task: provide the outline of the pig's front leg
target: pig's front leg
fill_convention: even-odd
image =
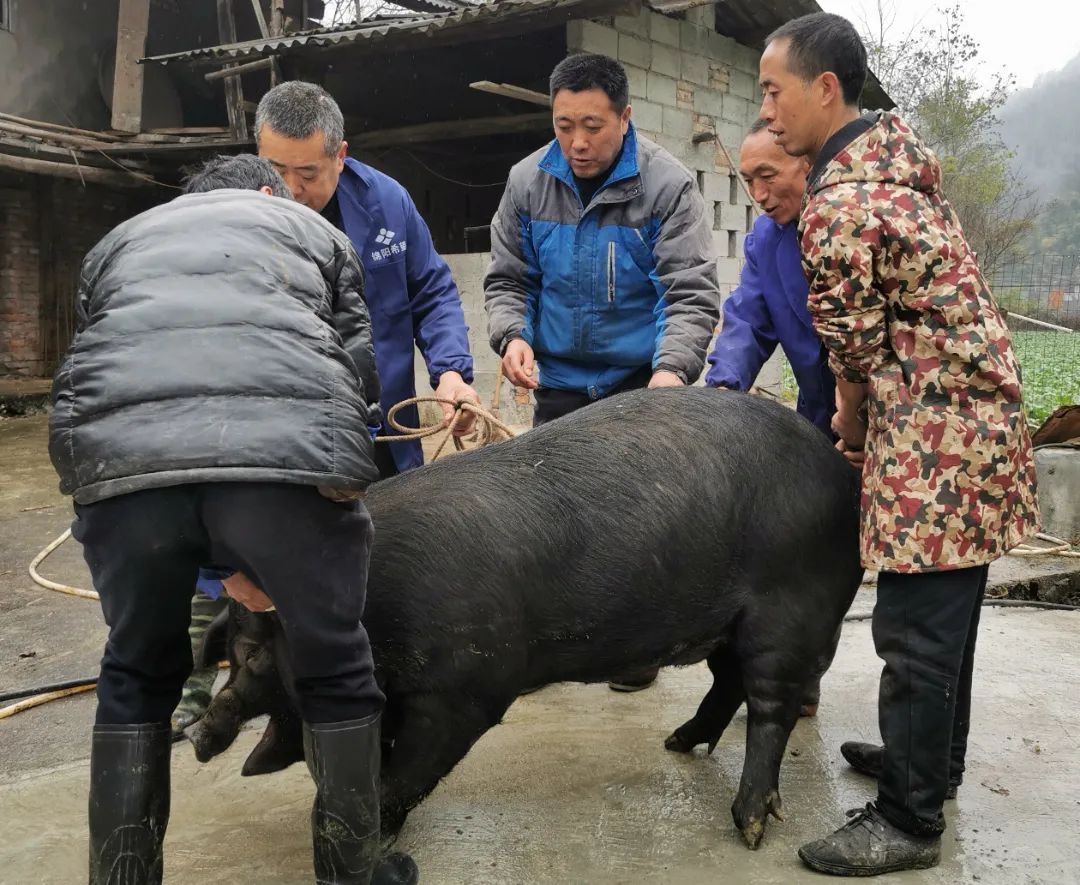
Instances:
[[[499,721],[514,698],[482,704],[473,697],[462,694],[432,694],[410,694],[394,700],[394,738],[392,750],[383,759],[381,790],[381,824],[384,840],[396,837],[409,812],[425,798],[465,755],[480,736]]]
[[[713,683],[694,717],[675,730],[665,741],[665,746],[668,750],[689,753],[697,746],[704,743],[711,754],[727,726],[745,698],[739,661],[729,649],[721,648],[709,655],[707,662],[714,679]]]

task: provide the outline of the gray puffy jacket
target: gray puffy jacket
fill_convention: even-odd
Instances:
[[[360,491],[377,477],[367,425],[379,423],[379,389],[361,266],[347,237],[314,212],[297,203],[253,191],[221,190],[183,196],[120,224],[95,246],[82,265],[75,339],[54,380],[49,449],[63,492],[83,504],[144,489],[199,482],[284,482]]]

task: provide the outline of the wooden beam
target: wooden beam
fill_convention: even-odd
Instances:
[[[112,128],[126,132],[137,132],[141,131],[143,96],[143,67],[137,63],[145,54],[149,18],[150,0],[120,0],[118,18],[112,100]]]
[[[242,85],[238,78],[232,77],[225,80],[225,97],[231,132],[235,139],[245,141],[248,137],[248,127],[242,104],[243,100]],[[237,38],[234,12],[232,0],[217,0],[219,38],[223,44],[234,43]]]
[[[284,0],[270,0],[271,16],[269,26],[271,38],[284,35],[285,23]]]
[[[115,143],[79,135],[71,134],[55,130],[44,130],[29,126],[0,120],[0,132],[6,132],[22,136],[29,137],[82,149],[91,149]]]
[[[469,84],[472,89],[504,97],[511,98],[547,107],[551,106],[550,96],[546,94],[515,85],[503,83],[497,83],[490,81],[484,80],[475,82]]]
[[[273,59],[261,59],[255,61],[224,68],[205,74],[204,78],[211,82],[239,76],[248,73],[267,69],[272,67],[273,63]]]
[[[113,135],[108,133],[81,129],[60,124],[34,120],[0,112],[0,120],[23,125],[36,129],[54,131],[112,142],[124,140],[119,136]]]
[[[229,138],[219,139],[214,137],[204,139],[192,139],[180,142],[174,141],[163,143],[153,143],[133,142],[105,146],[95,149],[100,153],[108,155],[127,154],[148,154],[186,152],[196,153],[212,149],[225,150],[240,147],[249,147],[252,143],[250,138],[239,140]]]
[[[108,170],[84,165],[78,166],[68,163],[61,163],[30,158],[0,154],[0,168],[5,168],[20,172],[52,175],[71,179],[124,187],[138,187],[153,184],[148,179],[118,171]]]
[[[448,140],[457,140],[488,135],[539,131],[552,128],[552,121],[549,113],[534,113],[521,115],[489,117],[421,124],[391,129],[374,131],[348,137],[349,144],[357,148],[370,148],[396,146]]]
[[[270,36],[270,32],[267,23],[261,0],[251,0],[255,17],[261,36],[265,38]]]

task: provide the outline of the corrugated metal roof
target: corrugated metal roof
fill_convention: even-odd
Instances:
[[[506,22],[516,18],[552,16],[552,23],[557,23],[556,12],[578,12],[580,17],[599,16],[639,4],[635,0],[500,0],[496,2],[472,6],[447,13],[423,13],[389,16],[322,29],[144,58],[142,62],[164,64],[179,62],[206,63],[237,62],[293,52],[308,48],[324,49],[381,40],[391,35],[398,37],[414,36],[420,39],[458,30],[481,28],[485,25]]]

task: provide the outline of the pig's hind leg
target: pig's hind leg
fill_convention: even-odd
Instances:
[[[779,789],[779,770],[790,734],[798,718],[801,698],[807,679],[805,660],[814,660],[814,653],[803,648],[786,647],[782,635],[769,642],[768,633],[748,623],[745,627],[748,647],[741,654],[741,670],[747,699],[748,715],[744,768],[738,792],[732,807],[733,819],[750,849],[756,849],[763,838],[767,816],[771,814],[779,820],[783,819],[782,804]],[[821,646],[827,642],[827,636],[823,636]]]
[[[713,683],[698,709],[694,717],[676,729],[665,741],[665,747],[672,751],[688,753],[701,744],[708,744],[708,753],[712,753],[721,736],[745,698],[745,694],[738,660],[729,648],[721,647],[710,654],[706,660],[713,677]]]

